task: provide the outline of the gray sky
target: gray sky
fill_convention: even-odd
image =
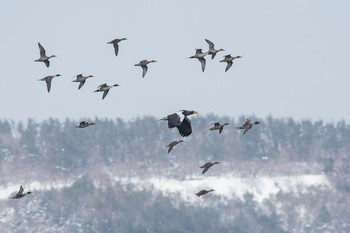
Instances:
[[[92,1],[86,0],[64,1],[13,1],[0,2],[1,41],[0,46],[1,77],[0,94],[1,118],[24,120],[30,117],[40,121],[49,117],[81,119],[99,117],[130,119],[137,116],[150,115],[161,117],[182,109],[195,109],[202,115],[209,113],[234,117],[251,114],[264,117],[270,114],[276,117],[292,117],[296,119],[350,120],[350,113],[348,109],[350,78],[349,72],[350,36],[348,25],[350,21],[350,1],[299,0],[289,1],[270,0],[262,1],[234,1],[183,0],[169,1],[154,0],[142,1]],[[195,54],[195,48],[209,49],[205,38],[214,42],[216,47],[226,49],[212,60],[208,56],[206,71],[202,73],[199,60],[186,58]],[[37,42],[41,42],[48,55],[56,54],[57,58],[52,58],[50,67],[33,61],[40,57]],[[92,93],[101,83],[111,84],[116,83],[122,85],[111,90],[105,100],[101,101],[102,93]],[[225,73],[226,63],[219,62],[224,54],[240,55],[244,58],[235,61],[230,70]],[[133,66],[143,59],[154,59],[159,62],[150,64],[146,77],[142,80],[140,67]],[[89,79],[81,90],[77,90],[78,84],[71,82],[78,73],[86,75],[92,74],[96,78]],[[51,92],[47,93],[45,83],[36,80],[57,73],[64,75],[53,80]],[[120,43],[119,56],[115,57],[112,45],[105,44],[113,39],[123,37],[129,39]]]

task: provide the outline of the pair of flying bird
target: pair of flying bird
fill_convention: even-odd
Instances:
[[[110,86],[105,83],[98,86],[98,89],[93,92],[103,92],[102,100],[103,99],[104,99],[108,93],[111,88],[118,86],[120,86],[119,84],[115,84]],[[85,83],[87,78],[95,77],[91,75],[85,76],[82,75],[82,74],[78,74],[80,75],[77,75],[75,80],[71,81],[74,82],[79,82],[78,91]]]
[[[202,166],[199,168],[203,168],[202,174],[203,174],[208,171],[208,169],[212,166],[216,164],[219,164],[219,162],[208,162],[206,163]],[[195,194],[198,198],[199,197],[213,191],[215,191],[214,189],[206,190],[204,189]]]
[[[208,55],[212,55],[212,59],[214,59],[214,58],[218,52],[223,51],[225,50],[221,49],[215,49],[214,46],[215,46],[214,43],[207,39],[204,40],[209,44],[209,49],[207,52],[203,52],[202,49],[196,49],[196,54],[188,58],[196,58],[200,61],[203,73],[205,70],[206,65],[206,61],[205,56]],[[223,60],[219,61],[222,62],[226,62],[227,64],[225,71],[226,72],[230,69],[233,63],[233,59],[234,60],[238,58],[243,58],[240,56],[231,56],[231,54],[227,54],[229,55],[225,55]]]
[[[149,60],[149,61],[145,59],[146,60],[142,60],[138,63],[133,66],[140,66],[142,69],[142,78],[144,78],[148,70],[148,66],[147,66],[149,63],[158,62],[154,60]],[[115,55],[118,56],[119,46],[119,42],[123,41],[124,40],[128,40],[125,38],[121,38],[123,39],[115,39],[107,43],[108,44],[112,44],[114,48]]]

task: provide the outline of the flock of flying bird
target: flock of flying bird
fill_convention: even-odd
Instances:
[[[181,116],[177,113],[173,113],[158,120],[167,121],[169,129],[177,127],[179,134],[183,137],[188,137],[192,132],[191,122],[188,116],[199,113],[195,111],[181,110],[183,117],[181,121]],[[202,52],[202,49],[196,49],[196,54],[188,58],[196,58],[200,61],[203,73],[205,71],[206,61],[204,56],[211,55],[213,60],[217,53],[224,50],[214,48],[214,43],[207,39],[205,39],[209,46],[209,50],[206,52]],[[44,48],[39,42],[38,45],[41,56],[34,62],[43,62],[48,68],[50,65],[50,59],[57,56],[53,55],[47,56]],[[118,84],[108,85],[105,83],[99,86],[94,92],[103,92],[102,100],[105,98],[111,88],[118,86]],[[231,56],[231,54],[226,54],[221,62],[226,62],[227,64],[225,71],[226,72],[230,69],[235,59],[241,58],[241,56]],[[235,128],[242,129],[244,134],[250,130],[255,125],[260,124],[259,121],[252,122],[248,118],[243,125]],[[142,67],[142,78],[144,78],[147,72],[149,63],[158,62],[154,60],[141,60],[140,62],[134,65]],[[88,78],[95,77],[91,75],[85,76],[78,74],[73,82],[79,82],[78,90],[82,88]],[[39,81],[46,81],[47,91],[50,92],[51,88],[52,79],[61,76],[59,73],[55,75],[50,75],[38,80]],[[119,43],[124,40],[128,40],[125,38],[120,39],[114,39],[106,44],[113,44],[115,56],[118,56],[119,48]],[[19,199],[33,192],[28,192],[24,193],[24,190],[21,184],[19,191],[13,196],[9,198],[14,199]],[[224,127],[230,123],[219,124],[219,122],[215,122],[210,130],[218,130],[221,135]],[[208,171],[208,169],[219,162],[207,162],[199,168],[203,168],[202,174]],[[85,121],[81,121],[75,126],[78,128],[85,128],[95,123]],[[178,141],[172,141],[168,146],[167,144],[169,154],[175,146],[184,141],[180,140]],[[215,190],[212,189],[208,190],[204,189],[195,194],[199,197]]]

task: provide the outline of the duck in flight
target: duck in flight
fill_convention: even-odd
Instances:
[[[39,81],[45,81],[47,86],[47,91],[50,92],[51,88],[51,83],[53,78],[61,76],[60,74],[56,74],[56,75],[47,76],[43,78],[38,80]]]
[[[168,147],[168,153],[170,153],[173,148],[174,147],[180,143],[185,141],[182,140],[178,140],[180,141],[173,141],[165,147]]]
[[[91,125],[95,125],[96,124],[92,122],[83,121],[79,122],[76,126],[76,128],[85,128]]]
[[[225,50],[223,49],[218,49],[218,50],[214,48],[214,43],[207,39],[204,40],[208,43],[209,47],[209,49],[207,53],[211,55],[212,55],[212,59],[214,59],[214,58],[218,52],[223,51]]]
[[[115,39],[109,42],[106,43],[109,44],[113,44],[115,55],[116,56],[118,56],[119,48],[119,44],[118,46],[119,42],[120,42],[124,40],[128,40],[125,38],[121,38],[123,39]]]
[[[71,82],[78,82],[80,83],[78,87],[78,90],[85,84],[86,80],[87,79],[95,76],[92,75],[84,76],[82,74],[78,74],[76,77],[76,79]]]
[[[214,124],[213,122],[213,127],[210,128],[211,131],[215,130],[219,130],[219,134],[221,134],[223,130],[224,126],[229,125],[229,123],[220,124],[219,122],[215,122]]]
[[[191,122],[188,116],[194,114],[198,114],[198,112],[194,111],[185,110],[181,110],[182,113],[184,117],[182,121],[181,120],[180,115],[176,113],[169,115],[166,117],[159,119],[161,120],[168,121],[168,128],[172,128],[176,127],[182,137],[186,137],[190,135],[192,132]]]
[[[200,61],[202,69],[202,72],[206,71],[205,70],[206,63],[205,56],[209,53],[204,53],[203,54],[202,49],[196,49],[196,51],[195,55],[194,55],[188,58],[196,58]]]
[[[103,84],[97,87],[99,88],[93,92],[103,92],[102,101],[105,98],[111,88],[118,86],[121,86],[117,84],[116,84],[109,86],[105,83]]]
[[[21,185],[19,190],[15,196],[10,197],[10,199],[18,199],[22,198],[27,195],[33,193],[31,192],[24,193],[24,189],[23,189],[22,185]]]
[[[46,66],[47,67],[51,66],[50,65],[49,59],[55,57],[56,57],[56,55],[46,56],[46,52],[43,46],[38,42],[38,46],[40,51],[40,58],[34,61],[37,62],[44,62]]]
[[[208,171],[208,169],[212,166],[216,164],[219,164],[219,162],[212,162],[214,163],[210,162],[208,162],[206,163],[199,168],[203,168],[202,174],[203,174]]]
[[[197,197],[199,197],[213,191],[216,191],[213,189],[209,189],[211,190],[202,190],[197,193],[196,194]]]
[[[254,125],[261,124],[261,122],[259,121],[255,121],[253,124],[250,119],[246,119],[245,123],[241,126],[235,128],[239,129],[243,129],[244,131],[243,130],[243,135],[249,131]]]
[[[234,57],[230,55],[232,54],[227,54],[229,55],[225,55],[223,60],[219,61],[222,62],[227,62],[227,67],[226,65],[225,72],[226,72],[230,69],[233,63],[233,60],[240,58],[243,58],[240,56],[236,56]]]
[[[139,63],[134,65],[135,66],[139,66],[141,67],[143,71],[142,74],[142,78],[144,78],[147,72],[148,68],[147,64],[148,65],[149,63],[158,62],[154,60],[147,61],[149,60],[141,60]]]

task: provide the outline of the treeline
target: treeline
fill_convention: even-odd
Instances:
[[[137,164],[138,169],[147,168],[151,165],[157,165],[161,166],[169,163],[169,156],[176,156],[178,161],[188,164],[209,159],[223,161],[259,161],[263,159],[278,162],[302,162],[322,164],[326,172],[335,171],[349,174],[349,159],[348,155],[350,151],[350,127],[343,121],[332,124],[320,121],[314,122],[308,120],[296,121],[292,119],[277,119],[270,117],[259,119],[263,124],[254,126],[245,136],[241,131],[235,128],[244,122],[245,118],[241,117],[237,120],[208,114],[206,117],[192,117],[193,134],[186,138],[184,143],[174,148],[170,155],[167,154],[165,146],[172,141],[181,139],[176,129],[168,129],[166,122],[162,122],[152,116],[146,116],[127,121],[120,119],[90,119],[97,124],[84,129],[76,128],[77,121],[68,119],[63,122],[53,118],[42,122],[37,122],[31,119],[26,122],[15,123],[7,120],[0,120],[0,162],[16,166],[43,166],[49,169],[83,169],[91,165],[100,164],[104,165],[130,163]],[[217,131],[209,131],[210,124],[217,121],[230,123],[220,135]],[[250,119],[257,119],[251,115]]]

